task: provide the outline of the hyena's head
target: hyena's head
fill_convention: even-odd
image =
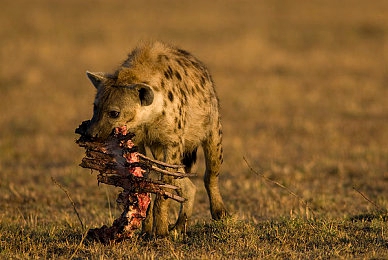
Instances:
[[[155,97],[154,92],[151,86],[142,83],[136,84],[123,84],[117,85],[116,80],[107,74],[103,73],[97,73],[87,72],[87,75],[97,90],[96,97],[94,103],[93,116],[87,129],[86,134],[92,137],[96,137],[100,139],[106,139],[112,132],[115,127],[127,126],[128,131],[135,133],[140,130],[143,124],[150,120],[155,111]]]

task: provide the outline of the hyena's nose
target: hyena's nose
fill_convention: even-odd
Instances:
[[[79,134],[83,136],[83,135],[87,135],[87,133],[90,127],[91,121],[89,120],[85,121],[83,121],[75,131],[76,134]]]
[[[99,133],[96,128],[94,124],[90,121],[92,120],[86,120],[88,121],[83,121],[81,124],[75,131],[76,134],[80,134],[82,136],[90,138],[97,138]]]

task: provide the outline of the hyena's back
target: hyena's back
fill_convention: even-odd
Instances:
[[[157,139],[165,138],[168,140],[157,140],[163,142],[170,140],[174,140],[177,135],[183,137],[184,147],[184,153],[190,155],[204,140],[215,127],[219,135],[221,135],[221,126],[219,122],[218,101],[215,91],[212,79],[205,65],[188,52],[159,42],[145,44],[137,48],[130,54],[128,58],[116,72],[117,80],[117,84],[140,83],[144,83],[153,87],[155,92],[159,92],[163,97],[163,102],[159,105],[163,108],[158,116],[163,118],[164,122],[157,121],[158,126],[162,123],[163,128],[158,127],[158,132],[152,136],[144,136],[147,144],[155,141],[154,138],[158,137]]]

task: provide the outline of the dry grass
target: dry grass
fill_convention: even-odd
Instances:
[[[0,11],[0,104],[1,108],[0,121],[0,258],[134,258],[139,259],[310,258],[388,258],[387,214],[383,211],[388,209],[388,15],[388,3],[384,1],[249,1],[148,1],[144,2],[120,1],[5,1]],[[112,71],[138,41],[152,38],[174,43],[194,53],[208,65],[213,74],[221,101],[224,129],[225,162],[222,177],[222,191],[228,207],[235,215],[234,219],[223,222],[211,222],[207,199],[200,176],[194,180],[199,186],[193,219],[186,240],[172,235],[169,239],[150,241],[139,239],[109,246],[87,243],[82,240],[84,232],[65,193],[51,181],[52,176],[69,191],[83,222],[87,228],[110,224],[119,212],[114,202],[117,191],[103,186],[97,187],[95,176],[78,167],[83,151],[74,144],[74,130],[82,120],[90,118],[94,92],[85,76],[85,70]],[[259,173],[284,185],[303,198],[314,213],[314,219],[303,203],[284,189],[252,173],[243,160],[244,156]],[[199,163],[197,171],[202,172],[204,167]]]

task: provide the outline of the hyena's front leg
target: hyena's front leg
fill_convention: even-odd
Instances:
[[[167,236],[169,232],[169,220],[168,216],[169,210],[169,200],[163,196],[157,193],[153,207],[153,223],[152,234],[155,236]],[[178,141],[175,146],[170,147],[167,149],[152,149],[152,153],[157,160],[163,161],[169,164],[173,164],[177,165],[181,164],[181,150],[182,150],[181,146]],[[173,177],[164,175],[161,178],[163,182],[169,184],[173,184]]]
[[[150,236],[152,233],[153,219],[152,208],[153,210],[153,205],[152,200],[148,207],[146,215],[146,218],[143,220],[142,225],[142,233]],[[144,143],[140,143],[136,146],[138,147],[138,152],[144,155],[146,155],[146,151]]]
[[[143,220],[142,225],[142,233],[148,235],[146,236],[150,236],[152,235],[153,221],[153,205],[152,200],[148,207],[146,214],[146,218]]]
[[[161,237],[167,236],[169,232],[168,225],[168,219],[169,201],[168,199],[159,194],[157,194],[155,198],[155,201],[153,207],[153,230],[152,232],[154,236]]]
[[[185,226],[187,222],[190,218],[192,214],[193,209],[196,190],[196,187],[189,178],[183,178],[181,179],[175,179],[174,181],[174,185],[179,187],[178,195],[186,199],[186,201],[181,204],[181,206],[178,218],[173,228],[179,232],[183,232],[185,228]]]

